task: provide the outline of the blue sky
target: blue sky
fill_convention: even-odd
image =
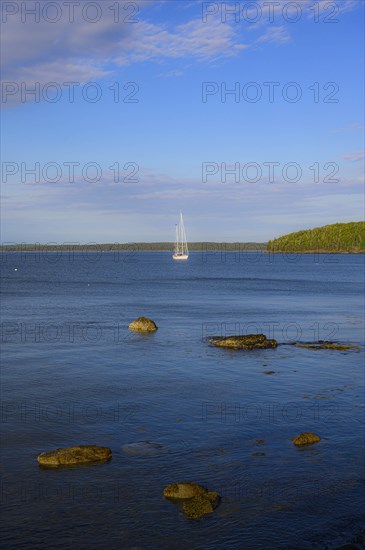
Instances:
[[[331,223],[362,220],[364,216],[363,27],[364,5],[363,0],[311,1],[202,2],[198,0],[74,2],[74,18],[71,22],[69,7],[62,1],[39,3],[28,1],[26,8],[36,10],[36,15],[22,11],[22,2],[2,2],[2,242],[124,242],[173,240],[178,211],[183,209],[189,241],[263,241],[293,231]],[[39,175],[25,174],[38,164]],[[237,173],[224,178],[224,167]],[[224,97],[224,89],[237,91]],[[71,81],[75,97],[70,100]],[[35,88],[37,94],[23,92]],[[203,90],[212,91],[203,97]]]

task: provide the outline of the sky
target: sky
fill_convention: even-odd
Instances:
[[[263,242],[287,233],[333,223],[364,220],[364,2],[360,0],[329,0],[205,2],[198,0],[48,1],[28,2],[3,1],[1,31],[2,86],[1,91],[2,243],[97,243],[173,241],[179,210],[183,211],[188,241]]]

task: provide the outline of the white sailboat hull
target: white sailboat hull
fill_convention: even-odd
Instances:
[[[175,260],[186,260],[188,259],[188,255],[186,254],[173,254],[172,258]]]

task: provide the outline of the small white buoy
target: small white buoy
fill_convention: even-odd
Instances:
[[[17,271],[19,269],[15,268],[14,267],[14,271]]]

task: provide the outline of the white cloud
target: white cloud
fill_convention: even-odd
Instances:
[[[365,159],[365,151],[357,151],[359,152],[354,152],[348,153],[344,155],[343,156],[344,159],[349,161],[354,162],[360,161]]]
[[[361,122],[354,122],[345,127],[337,128],[333,130],[333,133],[344,133],[360,131],[364,132],[364,124]]]
[[[268,5],[264,6],[264,0],[260,0],[258,4],[262,10],[262,16],[257,24],[248,22],[237,24],[233,18],[228,18],[226,23],[222,23],[220,12],[203,23],[201,15],[201,2],[187,3],[183,6],[190,8],[178,12],[189,18],[190,10],[194,10],[194,17],[181,24],[175,25],[168,20],[164,23],[163,18],[165,2],[154,0],[139,0],[138,23],[129,23],[122,4],[130,4],[129,0],[119,0],[120,14],[117,22],[108,2],[98,2],[102,9],[102,17],[95,23],[88,22],[82,15],[82,8],[88,3],[81,0],[75,10],[75,20],[70,22],[64,1],[58,0],[49,4],[58,4],[62,9],[62,19],[52,24],[42,18],[37,24],[30,15],[24,24],[19,15],[9,16],[7,22],[2,24],[2,36],[1,40],[3,73],[3,81],[23,82],[31,84],[37,82],[43,83],[54,81],[60,84],[70,80],[82,83],[107,76],[118,65],[123,67],[142,62],[160,63],[166,61],[188,60],[207,63],[239,56],[245,50],[258,44],[286,44],[291,40],[288,28],[294,32],[295,26],[282,18],[282,7],[288,4],[282,0],[276,9],[280,14],[270,22]],[[340,13],[355,9],[359,4],[354,0],[338,3]],[[303,14],[312,14],[313,0],[302,0]],[[179,68],[171,66],[167,69],[166,76],[181,76]],[[328,11],[328,0],[319,0],[320,10]],[[158,13],[158,22],[146,19]],[[176,9],[180,10],[180,2],[176,2]],[[257,29],[254,35],[246,31]]]
[[[164,26],[144,22],[140,24],[139,33],[124,38],[119,44],[120,54],[115,57],[115,62],[121,65],[127,65],[135,62],[152,61],[158,61],[162,59],[175,59],[194,58],[201,61],[214,61],[223,57],[233,57],[249,46],[240,42],[233,27],[229,25],[224,25],[217,21],[207,24],[199,20],[193,20],[185,24],[180,25],[171,30]]]
[[[267,42],[280,44],[284,44],[290,41],[290,36],[286,27],[282,26],[274,27],[269,27],[266,32],[257,39],[257,42]]]
[[[117,65],[126,66],[137,63],[184,59],[207,62],[239,55],[248,46],[242,42],[236,29],[229,25],[224,25],[217,21],[206,24],[196,18],[180,25],[147,22],[139,13],[139,22],[134,24],[120,21],[116,25],[111,10],[105,9],[101,20],[93,24],[84,20],[76,10],[75,20],[71,23],[66,16],[53,25],[42,19],[37,23],[30,17],[24,24],[19,17],[12,16],[3,24],[1,43],[2,48],[3,82],[24,83],[30,87],[39,81],[41,85],[52,81],[61,85],[68,80],[82,83],[107,76]],[[177,68],[172,68],[166,76],[179,76],[183,74]],[[8,99],[14,102],[21,100],[16,94]],[[139,5],[147,4],[143,0]]]
[[[163,77],[168,77],[166,78],[175,77],[180,77],[184,75],[183,71],[179,70],[172,70],[165,73],[162,73],[158,76]]]

